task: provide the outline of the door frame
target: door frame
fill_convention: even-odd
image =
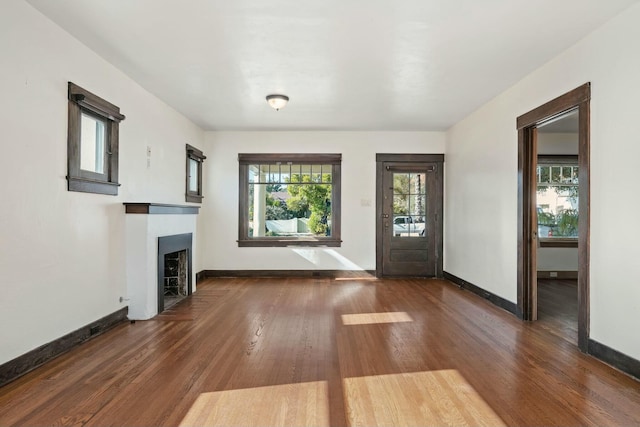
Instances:
[[[437,208],[437,217],[436,221],[438,225],[439,231],[435,236],[436,256],[437,261],[435,270],[437,278],[443,278],[443,206],[444,154],[399,154],[377,153],[376,156],[376,277],[383,277],[382,265],[383,261],[383,251],[382,251],[384,227],[383,214],[383,202],[384,198],[382,185],[383,181],[384,169],[383,163],[387,162],[404,163],[410,164],[413,163],[437,163],[440,169],[436,176],[436,196],[441,202]]]
[[[518,144],[518,230],[517,313],[521,319],[531,321],[537,319],[537,267],[536,263],[537,243],[536,182],[537,151],[536,142],[536,127],[571,110],[578,109],[578,147],[579,185],[578,256],[578,346],[581,351],[588,352],[588,346],[590,323],[589,263],[590,249],[590,111],[591,83],[586,83],[581,86],[542,105],[517,118]]]

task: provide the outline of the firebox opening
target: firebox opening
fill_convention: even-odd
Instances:
[[[158,236],[157,278],[157,313],[161,313],[168,308],[192,293],[192,262],[193,244],[192,233],[186,233],[167,236]]]
[[[182,250],[163,255],[165,259],[164,280],[164,308],[166,309],[172,306],[184,298],[188,295],[188,283],[187,276],[188,272],[187,263],[187,250]]]

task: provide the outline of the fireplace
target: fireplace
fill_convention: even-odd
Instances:
[[[171,306],[192,293],[192,233],[186,233],[175,235],[158,237],[158,285],[157,300],[158,314]]]
[[[128,319],[133,320],[145,320],[153,317],[166,308],[164,303],[165,263],[165,255],[183,251],[183,262],[186,272],[167,276],[171,285],[175,285],[176,277],[186,276],[185,282],[174,289],[182,289],[180,293],[189,295],[196,290],[195,273],[192,268],[197,250],[197,240],[196,225],[199,206],[125,202],[125,251],[127,294],[122,300],[128,302],[129,310]],[[169,260],[174,260],[175,256],[169,256]]]

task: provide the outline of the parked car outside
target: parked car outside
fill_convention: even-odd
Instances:
[[[411,216],[394,216],[394,225],[393,223],[394,231],[394,236],[398,237],[421,236],[425,236],[425,225],[424,218],[417,217]]]

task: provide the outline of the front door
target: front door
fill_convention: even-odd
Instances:
[[[378,260],[377,271],[379,276],[397,276],[442,277],[442,179],[443,155],[378,155]]]

